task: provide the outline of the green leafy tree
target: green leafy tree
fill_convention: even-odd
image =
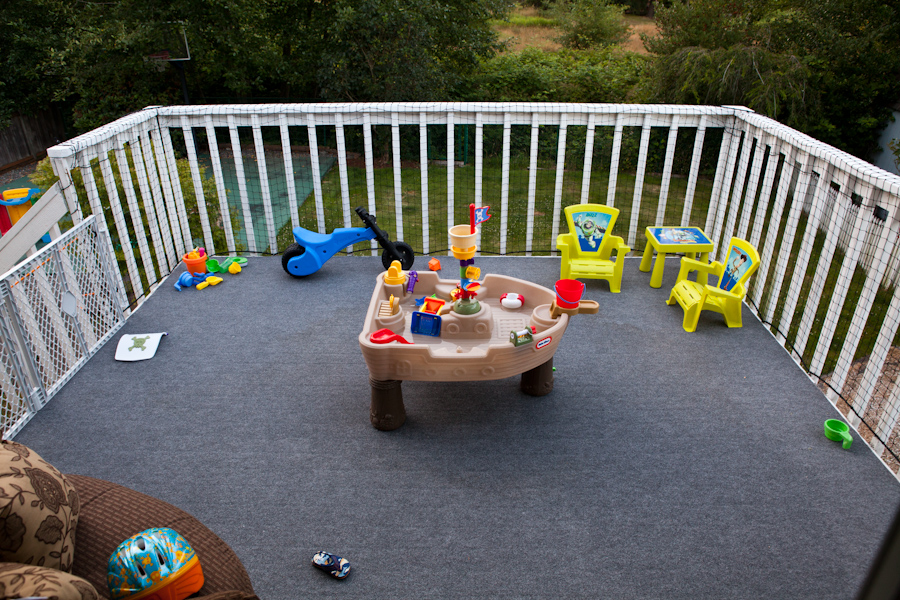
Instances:
[[[640,78],[648,62],[645,56],[610,48],[588,51],[563,50],[551,53],[530,48],[518,53],[503,54],[484,62],[477,72],[458,92],[459,98],[469,101],[534,101],[615,103],[628,101],[631,91]]]
[[[361,101],[432,100],[445,98],[448,89],[472,73],[482,59],[491,57],[500,46],[488,20],[505,16],[511,6],[508,0],[233,0],[185,0],[175,3],[152,0],[119,0],[77,3],[77,7],[66,0],[8,0],[0,10],[3,49],[10,54],[0,84],[0,120],[18,107],[64,100],[71,102],[76,129],[90,129],[148,105],[183,103],[181,75],[174,65],[151,58],[172,44],[172,28],[184,26],[191,52],[191,61],[183,64],[188,93],[193,101],[214,102],[224,97],[294,97]]]
[[[625,7],[614,4],[609,0],[559,0],[552,9],[552,13],[562,34],[556,39],[563,47],[573,49],[583,49],[607,47],[621,43],[628,38],[630,28],[625,23],[622,17]]]
[[[642,83],[640,99],[653,102],[740,103],[827,142],[864,158],[877,148],[877,135],[890,114],[890,107],[900,95],[900,15],[897,6],[876,0],[675,0],[668,6],[659,6],[656,14],[660,35],[643,41],[656,58]]]
[[[900,139],[892,139],[888,144],[889,149],[893,155],[893,161],[896,169],[900,170]]]
[[[35,0],[28,2],[21,0],[0,2],[0,129],[8,127],[10,116],[15,113],[29,114],[32,110],[48,108],[52,102],[64,99],[63,84],[65,66],[60,53],[74,33],[76,9],[75,4],[53,1]]]
[[[358,101],[440,100],[451,87],[475,71],[481,59],[489,58],[501,47],[488,21],[506,15],[510,4],[502,0],[434,0],[426,3],[416,0],[354,0],[329,3],[329,20],[323,31],[323,39],[317,72],[318,83],[324,98]]]

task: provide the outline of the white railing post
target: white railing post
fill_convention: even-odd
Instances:
[[[217,138],[211,117],[207,114],[204,119],[204,124],[207,135],[209,150],[220,209],[221,216],[226,239],[227,249],[229,253],[236,253],[236,244],[232,225],[231,216],[224,180],[224,176]]]
[[[393,169],[394,204],[396,235],[396,240],[402,240],[404,236],[403,231],[403,204],[402,185],[401,162],[400,144],[399,121],[399,114],[395,112],[391,116],[392,151]]]
[[[642,198],[651,130],[649,114],[645,114],[643,118],[639,148],[638,162],[637,166],[632,204],[631,216],[627,240],[628,246],[635,247],[638,223],[640,215],[640,209]]]
[[[239,196],[243,214],[244,228],[248,243],[248,248],[250,252],[258,252],[257,244],[253,227],[253,221],[250,207],[243,160],[243,153],[236,123],[233,115],[229,114],[227,120],[229,134],[235,166],[235,170],[238,183]]]
[[[454,178],[455,156],[455,121],[453,111],[447,112],[447,179],[447,224],[448,232],[455,224],[454,207],[455,201]],[[453,255],[450,249],[448,242],[448,255]]]
[[[334,115],[335,119],[335,128],[337,152],[338,156],[337,158],[341,193],[341,203],[343,219],[343,226],[347,228],[351,227],[351,213],[346,146],[343,118],[343,114],[339,112]],[[347,251],[352,253],[352,246],[348,246]]]
[[[372,132],[371,116],[367,111],[363,115],[363,126],[364,148],[366,176],[366,183],[368,206],[368,212],[377,217],[375,195],[374,172],[374,158]],[[376,255],[377,241],[373,239],[370,242],[371,255]]]
[[[588,115],[588,122],[586,131],[585,146],[585,152],[582,179],[582,184],[580,200],[582,204],[588,203],[592,169],[594,140],[595,138],[596,116],[593,112]]]
[[[201,227],[206,251],[210,256],[215,255],[216,252],[213,239],[199,167],[199,163],[196,150],[192,126],[186,116],[182,116],[180,120],[181,128],[184,136],[194,191],[197,203],[198,211],[201,221]]]
[[[799,180],[794,193],[784,233],[781,237],[781,245],[776,264],[776,270],[768,302],[766,307],[760,307],[759,312],[765,315],[764,319],[770,322],[779,299],[788,263],[793,250],[794,241],[797,229],[799,227],[800,215],[804,204],[803,199],[806,194],[811,177],[811,162],[808,154],[802,151],[797,159],[799,166]],[[759,279],[759,288],[764,287],[765,277]],[[767,239],[776,237],[771,234]]]
[[[706,133],[707,123],[707,115],[703,114],[697,128],[692,152],[692,156],[680,225],[686,228],[690,223],[690,218],[694,200],[702,155],[702,151]]]
[[[185,206],[177,164],[171,139],[171,131],[168,126],[156,130],[161,142],[163,160],[160,166],[160,173],[166,186],[170,189],[170,194],[167,198],[167,204],[170,208],[172,215],[177,215],[177,226],[173,222],[173,232],[180,229],[181,234],[180,245],[176,246],[180,251],[187,252],[193,244]]]
[[[660,226],[665,224],[665,216],[673,168],[675,150],[679,129],[679,114],[674,114],[671,119],[667,141],[665,156],[656,217],[654,224]]]
[[[315,210],[317,225],[317,231],[320,233],[326,233],[325,219],[322,192],[321,174],[319,156],[316,126],[317,126],[316,114],[310,111],[307,115],[307,126],[310,152],[311,170],[315,203]]]
[[[720,148],[704,230],[710,238],[713,244],[717,246],[719,241],[718,234],[713,232],[713,228],[718,222],[717,215],[723,211],[729,194],[735,167],[737,153],[741,140],[742,131],[738,130],[736,126],[737,118],[733,116],[727,119]]]
[[[264,216],[268,238],[270,253],[277,253],[278,251],[271,195],[269,186],[268,173],[259,117],[256,113],[251,116],[251,126],[260,185],[260,192],[263,203]]]
[[[832,291],[826,316],[810,366],[810,371],[814,373],[820,373],[826,361],[828,352],[840,317],[853,276],[857,266],[862,247],[866,240],[873,218],[871,210],[865,210],[865,200],[871,198],[872,189],[867,186],[862,186],[862,204],[856,207],[850,242],[843,259],[836,284]],[[846,190],[851,193],[852,187]]]
[[[611,151],[611,162],[608,182],[607,199],[607,205],[611,207],[615,207],[615,195],[616,191],[621,149],[623,130],[623,115],[619,112],[616,116],[616,120],[614,128],[614,133]]]
[[[844,388],[858,345],[863,333],[888,263],[887,258],[893,253],[897,239],[897,234],[887,221],[881,224],[872,268],[868,269],[865,283],[857,303],[830,382],[831,387],[840,392]],[[856,405],[864,386],[860,385],[853,400],[854,409],[861,410],[864,405]],[[829,389],[828,395],[833,404],[838,400],[837,395]],[[869,358],[869,362],[876,358],[874,349]],[[890,328],[886,324],[881,328]]]
[[[290,142],[290,134],[287,116],[282,112],[279,116],[279,129],[285,172],[285,182],[288,198],[288,203],[290,214],[292,229],[299,226],[299,219],[296,188],[296,181],[294,175],[293,154]],[[343,129],[339,136],[339,144],[343,139]],[[346,183],[342,177],[342,195],[344,191],[343,185]],[[345,223],[348,223],[349,217],[345,217]],[[344,163],[344,168],[346,171],[346,163]],[[339,113],[336,118],[340,116]]]
[[[115,178],[113,173],[109,156],[109,141],[101,145],[101,153],[98,160],[102,179],[106,188],[110,211],[112,215],[116,230],[132,289],[135,297],[143,296],[145,291],[139,272],[131,244],[131,237],[128,232]]]
[[[768,158],[759,196],[759,200],[756,206],[756,213],[749,240],[754,247],[758,247],[771,198],[771,194],[775,179],[775,175],[780,161],[781,151],[780,145],[770,136],[764,142],[770,149],[768,154]]]
[[[829,193],[832,176],[832,167],[817,159],[812,167],[813,172],[819,173],[816,183],[811,206],[799,253],[796,259],[793,272],[781,318],[776,337],[783,346],[786,342],[786,338],[791,326],[801,290],[805,287],[804,282],[816,235],[818,231],[825,208],[825,198]]]
[[[74,167],[75,163],[75,155],[70,155],[57,157],[51,156],[51,165],[55,174],[59,177],[61,190],[66,202],[69,212],[72,217],[74,226],[78,224],[84,219],[80,205],[72,178],[71,171]]]
[[[428,181],[428,143],[427,134],[428,114],[420,111],[419,116],[420,184],[422,211],[422,239],[423,247],[422,252],[427,256],[430,252],[430,219]]]
[[[170,222],[166,207],[166,203],[158,177],[154,152],[148,132],[144,126],[135,134],[139,136],[139,151],[141,164],[138,170],[140,176],[141,172],[146,177],[149,190],[149,194],[145,195],[145,201],[149,197],[153,206],[154,216],[157,221],[160,231],[160,237],[165,249],[165,254],[170,267],[166,269],[166,273],[181,261],[181,255],[177,252],[173,237],[174,233],[170,228]]]
[[[532,113],[531,128],[530,153],[529,172],[528,207],[526,217],[526,255],[531,256],[534,236],[533,232],[534,228],[534,218],[536,195],[536,189],[538,150],[539,126],[539,116],[537,112]]]
[[[502,148],[501,183],[500,233],[500,255],[506,254],[509,219],[508,217],[509,207],[509,188],[511,149],[511,117],[509,112],[505,112],[503,125]]]
[[[753,301],[756,306],[760,306],[761,297],[767,280],[775,245],[779,234],[782,216],[793,178],[796,162],[797,149],[793,147],[786,158],[783,166],[774,204],[767,231],[764,246],[760,253],[760,267],[755,275],[752,293]]]
[[[850,198],[848,193],[846,201],[842,200],[840,193],[835,197],[835,208],[832,212],[832,217],[828,225],[825,242],[818,261],[813,281],[807,300],[795,343],[798,354],[802,356],[805,350],[815,317],[824,289],[825,283],[833,258],[842,224],[849,210]],[[850,187],[851,174],[847,173],[840,192],[845,193]]]
[[[561,113],[560,119],[557,154],[555,183],[554,192],[554,206],[552,218],[552,226],[550,243],[551,247],[551,251],[556,251],[556,241],[559,231],[560,216],[562,209],[562,196],[564,172],[566,148],[567,136],[567,113]]]

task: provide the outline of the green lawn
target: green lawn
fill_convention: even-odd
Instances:
[[[512,163],[510,169],[506,255],[526,253],[529,178],[527,164]],[[532,250],[535,255],[551,253],[556,175],[555,168],[538,168],[536,176]],[[440,254],[448,250],[447,230],[447,168],[430,166],[428,170],[429,252]],[[404,168],[401,175],[404,228],[403,239],[419,253],[423,250],[421,175],[419,168]],[[501,170],[499,166],[484,166],[482,204],[491,205],[492,218],[482,225],[482,254],[500,253],[500,226]],[[396,241],[395,198],[393,168],[374,169],[375,211],[380,226]],[[468,222],[468,206],[475,198],[475,168],[471,165],[454,168],[454,224]],[[636,250],[642,250],[645,242],[644,227],[655,225],[661,182],[661,175],[648,174],[645,178],[638,224]],[[338,169],[332,169],[322,181],[326,232],[344,225]],[[621,212],[613,232],[627,239],[630,224],[635,183],[635,174],[619,173],[614,204]],[[672,177],[664,221],[679,225],[687,182],[686,178]],[[697,185],[690,224],[704,226],[713,182],[702,178]],[[361,168],[348,168],[348,179],[351,207],[368,204],[365,171]],[[582,170],[564,171],[562,191],[562,207],[581,201]],[[588,202],[606,204],[609,172],[597,170],[592,173]],[[314,230],[316,226],[314,197],[310,196],[300,210],[301,225]],[[291,240],[289,226],[279,232],[279,247],[284,248]],[[354,214],[350,225],[360,226]]]

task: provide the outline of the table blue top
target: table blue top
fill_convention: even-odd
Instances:
[[[659,243],[676,245],[679,244],[689,245],[700,244],[712,244],[711,241],[700,228],[694,227],[648,227],[647,230]]]

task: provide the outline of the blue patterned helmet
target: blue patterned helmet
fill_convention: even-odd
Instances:
[[[127,598],[134,600],[142,599],[181,600],[199,590],[203,584],[203,578],[198,559],[193,549],[183,537],[170,528],[152,528],[137,534],[121,543],[109,558],[107,580],[112,600]]]

